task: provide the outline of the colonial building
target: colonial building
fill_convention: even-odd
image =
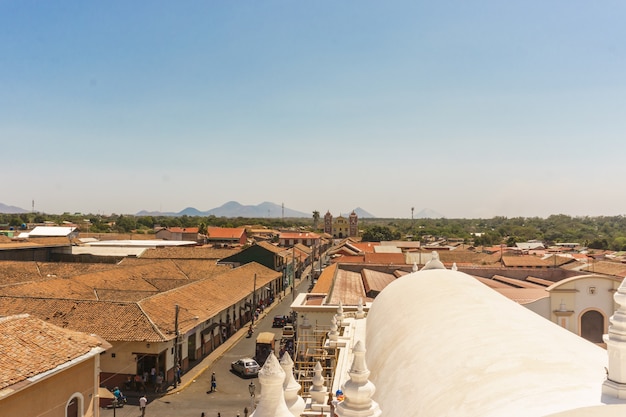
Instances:
[[[358,216],[353,210],[347,219],[341,215],[338,217],[333,219],[332,214],[328,211],[324,217],[324,232],[334,237],[332,238],[340,239],[348,237],[358,237]]]
[[[0,317],[0,410],[0,415],[5,416],[76,417],[99,417],[99,385],[100,357],[110,345],[99,337],[59,327],[27,314]]]

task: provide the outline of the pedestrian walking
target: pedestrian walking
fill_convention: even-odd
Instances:
[[[217,391],[216,390],[216,377],[215,372],[213,372],[211,378],[211,392]]]
[[[159,393],[161,391],[164,378],[162,373],[159,373],[156,378],[156,380],[155,393]]]
[[[141,412],[141,416],[144,417],[145,415],[145,411],[147,404],[148,401],[145,395],[145,393],[139,400],[139,407]]]
[[[248,410],[246,406],[243,411],[244,413],[244,417],[248,417]]]

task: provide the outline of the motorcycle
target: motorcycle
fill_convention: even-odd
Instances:
[[[254,330],[253,332],[253,329],[251,325],[248,329],[247,334],[247,338],[251,338],[253,334]]]

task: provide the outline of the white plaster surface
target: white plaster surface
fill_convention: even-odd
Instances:
[[[442,269],[430,269],[409,274],[388,285],[373,303],[367,318],[366,362],[371,372],[370,379],[377,388],[374,398],[379,404],[384,416],[422,417],[463,416],[486,417],[545,416],[557,413],[571,412],[559,415],[584,416],[601,415],[594,412],[580,414],[583,408],[617,401],[602,396],[602,386],[608,361],[606,351],[528,310],[494,291],[464,273]]]

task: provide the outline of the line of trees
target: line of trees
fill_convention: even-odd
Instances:
[[[467,243],[478,245],[514,244],[531,240],[537,240],[547,244],[573,242],[595,249],[626,250],[626,216],[575,217],[559,214],[547,218],[499,217],[488,219],[359,219],[360,234],[363,240],[369,241],[390,240],[424,240],[429,237],[436,237],[462,239]],[[288,229],[321,231],[320,216],[318,211],[313,211],[311,218],[231,218],[210,216],[206,217],[184,215],[179,217],[155,216],[112,215],[108,216],[75,214],[51,215],[40,213],[0,214],[0,225],[4,228],[13,228],[17,230],[24,225],[49,221],[62,226],[66,221],[80,225],[81,230],[98,233],[114,232],[125,233],[153,233],[155,226],[170,227],[239,227],[247,225],[253,225],[275,229]]]

